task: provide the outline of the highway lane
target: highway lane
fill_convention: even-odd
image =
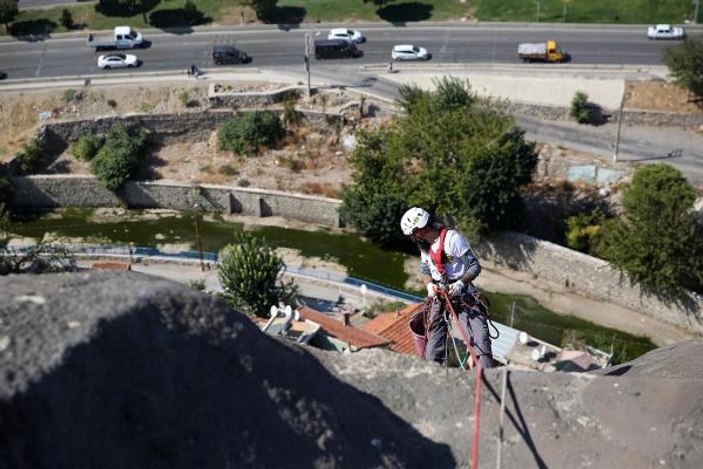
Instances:
[[[313,61],[313,67],[330,70],[342,68],[350,70],[364,64],[389,62],[392,45],[402,43],[411,43],[427,47],[433,56],[432,61],[436,63],[520,63],[516,55],[517,43],[555,38],[571,56],[573,64],[661,65],[663,51],[673,43],[648,41],[641,28],[623,27],[558,28],[552,25],[543,27],[530,26],[510,27],[501,25],[476,27],[451,25],[398,27],[369,25],[363,29],[369,41],[359,47],[365,52],[362,58],[321,61]],[[248,67],[302,66],[304,51],[304,33],[310,33],[319,37],[326,37],[327,29],[302,28],[289,30],[267,27],[257,29],[232,27],[228,30],[206,30],[182,34],[174,34],[156,30],[144,34],[152,43],[151,47],[134,51],[143,62],[142,71],[169,71],[185,69],[192,62],[205,69],[213,66],[209,53],[214,43],[227,43],[235,45],[251,54],[254,60]],[[6,40],[0,41],[0,67],[12,78],[60,77],[99,73],[114,74],[121,71],[100,71],[97,67],[97,54],[84,43],[87,35],[32,41]]]

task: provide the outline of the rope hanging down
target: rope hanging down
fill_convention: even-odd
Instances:
[[[471,469],[478,469],[479,434],[480,426],[480,398],[482,375],[482,368],[469,339],[467,333],[461,325],[458,315],[452,305],[451,299],[445,288],[438,291],[445,301],[455,320],[459,326],[464,342],[477,369],[476,376],[476,389],[474,397],[474,426],[472,446],[472,457]]]

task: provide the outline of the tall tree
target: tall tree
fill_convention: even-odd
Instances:
[[[384,127],[358,133],[358,145],[350,160],[353,170],[353,184],[344,190],[341,213],[344,220],[377,242],[390,242],[386,236],[394,230],[398,233],[398,216],[391,218],[391,214],[399,213],[409,205],[419,205],[444,215],[451,216],[460,228],[472,232],[508,226],[517,219],[520,206],[519,188],[530,182],[537,160],[534,145],[525,141],[523,132],[516,128],[503,103],[477,97],[467,82],[445,77],[436,83],[438,89],[432,93],[412,86],[401,89],[401,103],[408,115],[397,117]],[[404,202],[399,208],[397,200]],[[371,220],[377,225],[372,227]]]
[[[632,280],[669,296],[679,296],[685,288],[703,292],[703,228],[698,224],[696,212],[692,209],[695,199],[694,190],[677,169],[665,164],[647,165],[637,170],[630,184],[625,187],[622,200],[623,214],[618,220],[605,226],[603,256],[629,275]]]
[[[258,238],[247,232],[236,232],[234,238],[234,243],[226,246],[220,251],[218,258],[218,276],[223,289],[221,296],[230,306],[241,310],[247,314],[255,316],[266,317],[272,305],[278,305],[279,301],[285,302],[291,300],[296,293],[296,289],[292,282],[284,283],[282,277],[286,267],[284,262],[262,238]]]
[[[18,6],[18,0],[0,0],[0,20],[5,26],[6,32],[9,32],[9,23],[12,22],[17,15],[19,11]]]
[[[695,39],[686,39],[680,45],[665,50],[664,55],[664,62],[670,70],[671,74],[679,85],[685,88],[697,99],[703,99],[703,41]]]

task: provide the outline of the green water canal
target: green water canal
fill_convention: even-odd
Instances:
[[[13,236],[58,243],[81,242],[152,247],[162,249],[168,246],[191,250],[197,249],[193,218],[190,213],[128,211],[114,213],[81,209],[65,209],[30,218],[14,220],[6,228]],[[330,230],[307,231],[268,226],[256,226],[253,230],[273,246],[299,250],[303,257],[317,257],[338,263],[346,268],[349,275],[403,291],[407,276],[403,267],[407,253],[382,250],[359,236],[351,234],[341,234]],[[588,344],[605,351],[613,350],[615,361],[619,363],[636,357],[656,347],[650,340],[607,328],[570,316],[559,315],[545,308],[530,296],[505,294],[498,292],[486,292],[491,302],[491,314],[495,320],[525,331],[537,338],[556,345],[562,344],[565,337],[576,337]],[[206,217],[199,222],[203,251],[216,252],[231,241],[235,231],[244,229],[244,224],[228,222],[220,218]]]

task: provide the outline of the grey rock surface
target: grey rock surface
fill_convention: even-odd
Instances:
[[[481,386],[479,467],[495,467],[499,451],[503,468],[543,468],[635,468],[654,467],[703,468],[703,349],[703,341],[695,340],[657,349],[635,360],[596,374],[586,373],[545,373],[500,369],[487,370]],[[327,353],[316,353],[329,369],[346,382],[377,397],[389,408],[432,440],[448,444],[452,448],[458,467],[469,467],[471,460],[474,414],[475,371],[443,370],[410,357],[377,350],[366,350],[349,356],[334,356]],[[503,422],[502,443],[500,437],[500,403],[503,375],[507,371],[506,402]]]
[[[305,350],[287,346],[262,334],[247,318],[215,299],[179,284],[132,272],[81,272],[70,274],[20,275],[0,279],[0,467],[37,468],[106,468],[349,467],[423,467],[422,461],[437,460],[439,467],[451,467],[454,463],[449,447],[426,438],[372,397],[335,378]]]
[[[22,275],[0,278],[0,467],[170,467],[338,467],[342,468],[469,467],[474,422],[475,371],[446,370],[412,357],[377,349],[346,355],[290,346],[263,335],[248,319],[219,301],[182,285],[132,272],[82,272],[70,274]],[[481,384],[479,467],[495,467],[499,451],[503,468],[537,468],[703,467],[703,341],[690,341],[658,349],[633,361],[595,374],[541,373],[501,369],[489,370]],[[500,403],[504,373],[507,385],[502,437]]]

